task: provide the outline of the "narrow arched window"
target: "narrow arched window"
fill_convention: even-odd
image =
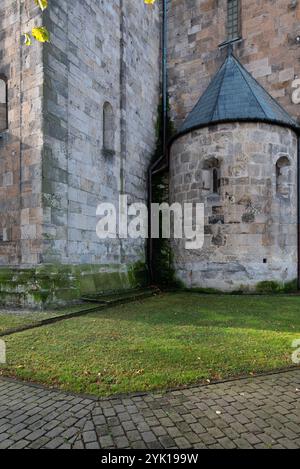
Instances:
[[[218,169],[214,168],[212,171],[212,179],[213,193],[217,194],[219,191],[219,173]]]
[[[221,177],[220,179],[221,171],[221,167],[220,162],[217,158],[213,157],[204,161],[203,165],[202,174],[202,189],[209,192],[211,195],[215,194],[220,195]]]
[[[283,156],[278,159],[276,166],[276,191],[277,195],[285,198],[289,198],[290,194],[290,188],[292,175],[291,170],[291,164],[289,159],[287,156]]]
[[[8,112],[7,93],[7,84],[6,79],[0,77],[0,132],[6,130],[8,127]]]
[[[233,41],[239,38],[241,34],[241,9],[240,0],[227,0],[227,41]]]
[[[107,152],[114,152],[115,148],[115,144],[114,139],[115,135],[114,124],[114,118],[113,109],[110,103],[106,101],[103,107],[103,150]]]

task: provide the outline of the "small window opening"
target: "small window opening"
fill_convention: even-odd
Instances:
[[[0,132],[3,131],[7,130],[8,126],[8,112],[7,91],[7,84],[6,79],[0,77]]]
[[[227,3],[227,41],[232,41],[239,38],[241,34],[241,11],[240,0],[228,0]]]
[[[283,156],[278,159],[276,166],[276,189],[277,195],[285,198],[289,198],[290,194],[290,189],[292,177],[291,166],[290,160],[287,156]]]
[[[106,102],[103,107],[103,149],[104,151],[113,153],[115,149],[115,145],[114,138],[115,138],[114,119],[113,109],[110,103]]]
[[[219,193],[219,176],[218,169],[214,168],[213,171],[213,193],[215,193],[215,194]]]
[[[207,191],[211,194],[215,194],[219,195],[220,193],[221,180],[220,177],[220,163],[218,159],[213,157],[205,161],[203,165],[202,176],[202,189]]]

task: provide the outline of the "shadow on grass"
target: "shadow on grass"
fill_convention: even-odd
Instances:
[[[146,323],[150,325],[216,327],[251,329],[281,332],[300,332],[300,296],[248,296],[206,295],[194,293],[173,293],[166,294],[137,303],[126,305],[120,305],[111,309],[89,314],[87,318],[111,320],[117,320]]]

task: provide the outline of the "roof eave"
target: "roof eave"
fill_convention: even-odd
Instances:
[[[300,127],[295,121],[294,125],[287,122],[268,119],[258,118],[232,118],[228,119],[224,119],[198,124],[186,129],[180,130],[168,141],[168,146],[170,149],[172,145],[177,139],[194,131],[207,127],[215,126],[219,124],[232,123],[263,123],[271,125],[276,125],[282,127],[289,128],[295,132],[299,137],[300,133]]]

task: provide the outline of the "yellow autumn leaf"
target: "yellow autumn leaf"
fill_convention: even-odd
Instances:
[[[50,42],[50,36],[48,30],[44,27],[38,27],[32,29],[32,36],[38,41],[43,43],[48,42]]]
[[[35,0],[35,3],[39,6],[42,11],[45,11],[43,10],[47,9],[48,5],[48,0]]]
[[[26,46],[30,46],[31,44],[32,43],[30,34],[26,33],[24,35],[24,43]]]
[[[155,0],[144,0],[144,3],[147,4],[154,4],[155,2]]]

